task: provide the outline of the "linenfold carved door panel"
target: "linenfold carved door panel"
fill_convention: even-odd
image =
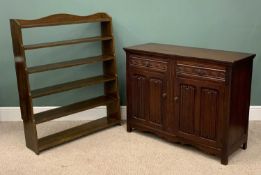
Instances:
[[[167,83],[165,75],[157,72],[151,71],[139,71],[139,69],[134,69],[129,73],[129,77],[131,81],[131,85],[128,88],[129,95],[128,102],[130,109],[131,113],[129,113],[129,117],[133,120],[138,120],[147,124],[154,128],[163,129],[165,125],[164,123],[164,119],[166,115],[168,94],[167,93]]]

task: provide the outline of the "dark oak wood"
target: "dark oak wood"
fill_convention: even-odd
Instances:
[[[55,146],[69,142],[84,136],[92,134],[98,131],[100,131],[111,127],[119,124],[119,120],[108,120],[107,116],[103,118],[99,119],[70,129],[44,137],[39,139],[39,150],[42,151],[49,149]]]
[[[27,147],[37,154],[41,151],[91,133],[117,124],[121,124],[119,92],[118,87],[117,74],[114,45],[114,41],[112,31],[112,20],[110,16],[105,13],[99,13],[89,16],[80,16],[65,14],[58,14],[34,20],[30,20],[12,19],[10,20],[16,69],[18,87],[21,112],[21,114],[24,124],[24,128],[26,143]],[[25,45],[23,44],[22,35],[22,28],[45,27],[72,24],[100,22],[101,24],[101,36],[95,37],[75,39],[71,40],[37,44]],[[53,63],[45,65],[41,65],[27,68],[25,50],[39,49],[42,48],[59,46],[89,42],[95,42],[97,41],[102,42],[102,55],[100,56],[78,59],[57,63]],[[104,74],[100,76],[92,77],[43,88],[34,90],[30,89],[29,74],[36,73],[86,64],[92,64],[97,62],[103,62],[103,66]],[[33,103],[32,98],[40,97],[87,86],[93,85],[98,83],[104,83],[104,96],[99,97],[76,103],[36,114],[33,111]],[[100,120],[94,121],[89,124],[84,125],[59,133],[39,139],[37,135],[36,124],[48,121],[65,116],[78,112],[102,105],[107,105],[107,117]]]
[[[45,122],[62,117],[70,115],[75,113],[84,111],[85,110],[92,109],[92,108],[113,103],[113,101],[118,100],[111,97],[103,96],[99,96],[101,97],[98,97],[80,102],[61,107],[46,111],[34,114],[34,120],[36,124],[39,124]]]
[[[241,147],[247,149],[247,141],[249,113],[253,58],[256,56],[251,54],[196,48],[158,44],[145,44],[131,47],[125,49],[127,58],[127,131],[130,132],[134,129],[152,132],[169,141],[192,145],[199,149],[211,154],[219,156],[222,164],[228,164],[228,156]]]
[[[140,71],[135,69],[135,70],[130,71],[131,91],[131,107],[132,117],[141,122],[142,123],[147,123],[152,127],[163,129],[166,124],[165,117],[167,114],[167,110],[166,106],[168,98],[167,85],[168,84],[167,79],[167,75],[154,72],[146,73],[148,72]]]
[[[49,64],[37,66],[31,67],[28,68],[28,72],[29,74],[42,72],[47,71],[48,71],[65,68],[76,66],[78,66],[86,64],[93,64],[99,62],[113,60],[114,58],[114,56],[94,56],[96,57],[91,57],[76,59],[68,61],[61,62]]]
[[[113,84],[109,82],[105,83],[104,88],[104,94],[108,96],[114,97],[116,99],[120,99],[119,94],[119,89],[118,80],[117,78],[114,84],[113,82]],[[120,120],[121,116],[120,111],[120,100],[118,100],[113,103],[107,105],[107,116],[109,116],[109,118]],[[114,61],[103,62],[103,72],[105,75],[109,75],[118,77],[117,72],[116,60],[112,60]],[[114,42],[114,38],[111,39],[113,40],[106,40],[102,41],[102,54],[105,55],[111,55],[115,56],[115,49]],[[108,36],[112,35],[113,31],[112,24],[111,22],[101,22],[101,32],[102,36]]]
[[[20,28],[26,28],[41,27],[56,26],[61,25],[74,24],[89,23],[102,22],[106,21],[109,22],[111,21],[111,17],[108,14],[104,13],[97,13],[92,15],[86,16],[81,16],[69,14],[57,14],[41,18],[40,19],[30,20],[16,19],[17,23],[22,27]]]
[[[26,142],[26,146],[31,149],[36,153],[40,152],[38,151],[37,133],[36,127],[33,123],[33,113],[32,100],[30,97],[30,87],[28,74],[26,72],[26,64],[25,53],[22,47],[23,42],[21,29],[20,25],[13,20],[11,20],[10,23],[12,37],[13,47],[13,51],[14,55],[16,72],[19,95],[19,98],[21,114],[23,121],[25,138]]]
[[[105,36],[103,37],[99,36],[95,36],[97,37],[93,37],[77,39],[62,41],[53,42],[45,43],[33,44],[29,45],[25,45],[22,47],[26,50],[30,50],[43,48],[52,47],[68,45],[77,44],[88,42],[94,42],[99,41],[110,40],[113,38],[110,36]]]
[[[95,85],[95,84],[108,82],[116,80],[116,77],[104,75],[99,76],[93,77],[74,81],[61,84],[43,88],[34,90],[31,91],[32,98],[36,98],[53,94],[71,90],[78,88],[81,88],[87,86]]]
[[[130,51],[141,52],[145,52],[154,54],[155,55],[159,55],[157,54],[163,55],[180,56],[190,58],[195,58],[199,59],[203,61],[216,61],[222,63],[232,63],[237,62],[245,58],[251,57],[254,55],[249,53],[244,53],[228,51],[216,50],[213,49],[197,48],[180,46],[163,44],[151,43],[147,44],[130,47],[127,49]]]

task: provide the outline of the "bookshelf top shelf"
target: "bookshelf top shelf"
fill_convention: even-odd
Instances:
[[[14,21],[22,28],[27,28],[42,27],[55,26],[71,24],[91,23],[100,22],[109,22],[111,21],[111,17],[108,14],[104,13],[97,13],[92,15],[86,16],[82,16],[67,14],[57,14],[41,18],[32,20],[12,19],[10,19]]]

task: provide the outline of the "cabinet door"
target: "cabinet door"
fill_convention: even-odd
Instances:
[[[185,137],[192,140],[197,141],[214,146],[220,146],[221,142],[221,131],[222,129],[220,125],[222,121],[223,115],[224,92],[223,87],[217,84],[208,82],[189,79],[181,79],[177,78],[175,91],[176,107],[175,115],[177,123],[176,124],[176,130],[178,135]]]
[[[157,72],[149,71],[144,71],[137,69],[132,69],[129,74],[128,91],[128,118],[133,121],[145,124],[148,126],[158,129],[164,129],[164,117],[166,116],[167,102],[166,104],[167,96],[167,83],[165,75]]]

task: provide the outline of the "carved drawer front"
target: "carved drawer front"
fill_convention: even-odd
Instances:
[[[143,68],[152,70],[156,71],[165,72],[168,70],[168,62],[153,58],[154,57],[142,56],[134,55],[130,55],[129,65],[135,67],[139,68]]]
[[[182,76],[194,78],[198,78],[212,80],[222,82],[226,82],[226,68],[218,65],[194,63],[195,62],[179,61],[177,63],[177,68],[176,70],[177,76]]]

